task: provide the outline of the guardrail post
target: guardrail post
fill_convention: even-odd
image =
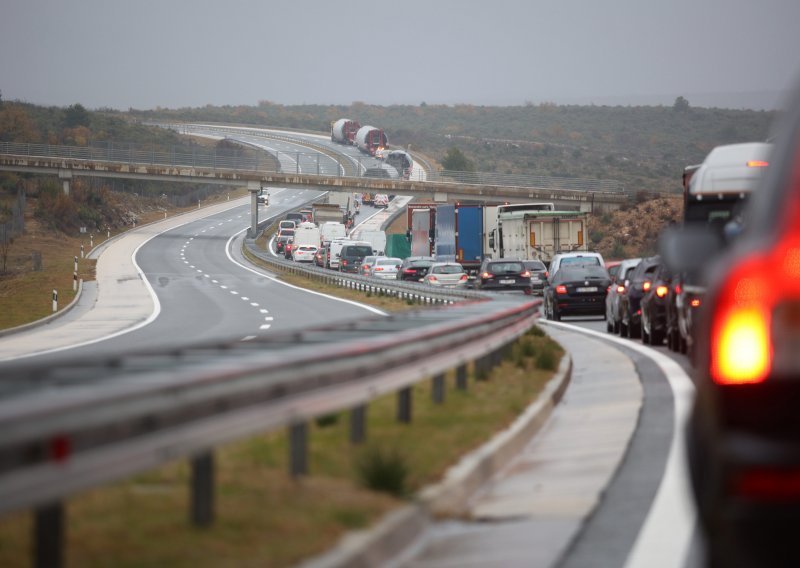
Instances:
[[[438,404],[443,404],[445,400],[445,378],[444,374],[438,374],[433,377],[432,382],[432,397],[433,403]]]
[[[300,152],[297,152],[296,155],[296,174],[299,174],[300,166],[299,168]]]
[[[397,421],[404,423],[410,423],[412,418],[412,387],[401,388],[398,392],[397,407]]]
[[[467,391],[467,368],[466,364],[460,364],[456,369],[456,388],[463,391]]]
[[[355,445],[358,444],[363,443],[366,438],[366,404],[362,404],[351,409],[350,422],[350,442]]]
[[[58,502],[41,507],[35,511],[34,530],[34,567],[39,568],[61,568],[64,564],[63,552],[64,544],[64,508],[62,503]]]
[[[211,526],[214,516],[214,457],[211,451],[192,457],[191,464],[192,469],[191,494],[191,521],[195,526],[202,527]]]
[[[308,469],[307,456],[308,444],[307,440],[308,436],[308,426],[306,422],[302,422],[289,425],[289,432],[290,438],[289,442],[290,462],[290,474],[293,479],[308,474]]]

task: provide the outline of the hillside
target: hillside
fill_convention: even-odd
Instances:
[[[459,147],[480,171],[620,180],[632,194],[638,191],[678,191],[683,166],[700,162],[712,147],[721,144],[765,139],[776,112],[698,108],[683,103],[668,107],[584,106],[545,104],[510,107],[492,107],[469,105],[376,106],[358,102],[348,106],[301,105],[287,106],[264,101],[256,106],[237,106],[131,111],[129,116],[138,120],[164,119],[184,121],[214,121],[305,129],[328,132],[332,121],[345,116],[382,128],[387,132],[390,143],[424,152],[440,162],[451,147]]]

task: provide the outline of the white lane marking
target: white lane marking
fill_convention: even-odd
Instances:
[[[227,289],[228,287],[224,285],[219,286],[222,288],[220,289]]]
[[[212,283],[216,284],[220,283],[217,280],[213,279],[212,278]]]
[[[244,296],[241,296],[241,299],[244,301],[249,301],[249,298]]]
[[[255,302],[251,302],[250,305],[254,307],[258,307],[259,305],[259,303]]]
[[[189,261],[184,260],[184,264],[189,264]]]
[[[232,290],[229,292],[233,295],[238,295],[238,292],[234,290]]]
[[[266,278],[281,285],[303,292],[336,301],[359,307],[376,314],[387,316],[388,314],[382,310],[363,304],[354,301],[336,297],[292,285],[258,270],[248,267],[235,260],[232,256],[230,250],[233,240],[239,235],[249,229],[249,226],[232,235],[228,240],[225,247],[226,255],[231,262],[244,269],[250,272]]]
[[[266,309],[262,309],[264,308],[260,309],[260,311],[262,314],[266,314],[270,312]]]
[[[190,265],[190,268],[194,269],[196,268],[195,265]]]
[[[210,275],[208,274],[204,274],[205,279],[206,278],[210,278]]]
[[[200,273],[204,272],[200,269],[196,269],[196,272]]]
[[[192,237],[188,240],[190,241],[194,240],[194,237]]]
[[[256,338],[258,336],[253,335],[249,335],[239,340],[243,342],[249,341]]]
[[[274,317],[270,316],[268,316],[263,319],[266,321],[274,321]]]
[[[626,561],[625,568],[666,568],[685,565],[697,520],[697,514],[690,488],[684,435],[695,390],[692,381],[676,362],[653,349],[607,334],[559,322],[547,321],[547,325],[566,328],[602,338],[632,349],[652,359],[668,379],[674,400],[674,423],[669,453],[664,473],[654,500]]]
[[[270,329],[271,328],[271,324],[262,324],[259,329],[264,330]]]

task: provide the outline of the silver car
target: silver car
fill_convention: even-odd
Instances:
[[[369,270],[369,275],[376,278],[385,279],[396,279],[399,268],[402,263],[402,259],[391,257],[377,257]]]
[[[448,263],[436,263],[432,265],[421,281],[426,284],[443,287],[452,288],[461,288],[466,287],[468,280],[468,276],[460,264],[447,262]]]

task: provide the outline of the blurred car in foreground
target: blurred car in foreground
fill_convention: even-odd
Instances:
[[[466,287],[468,280],[468,276],[460,263],[435,263],[430,268],[427,274],[423,278],[421,282],[434,286],[449,288],[462,288]]]
[[[485,259],[482,263],[476,282],[477,287],[482,290],[496,291],[511,290],[520,290],[527,294],[532,294],[530,277],[530,273],[525,267],[521,260],[505,259],[499,260]]]
[[[605,267],[600,265],[572,264],[567,263],[560,268],[552,277],[544,291],[544,306],[545,316],[549,319],[558,321],[564,315],[597,315],[605,317],[605,300],[608,289],[611,284],[611,279]]]
[[[800,325],[800,94],[795,90],[792,109],[780,116],[768,167],[752,195],[739,227],[721,233],[709,224],[664,232],[661,247],[662,255],[673,269],[704,272],[708,284],[694,332],[696,344],[694,378],[696,393],[688,428],[688,462],[701,524],[705,532],[710,565],[731,567],[800,566],[800,548],[797,544],[797,528],[800,524]]]

